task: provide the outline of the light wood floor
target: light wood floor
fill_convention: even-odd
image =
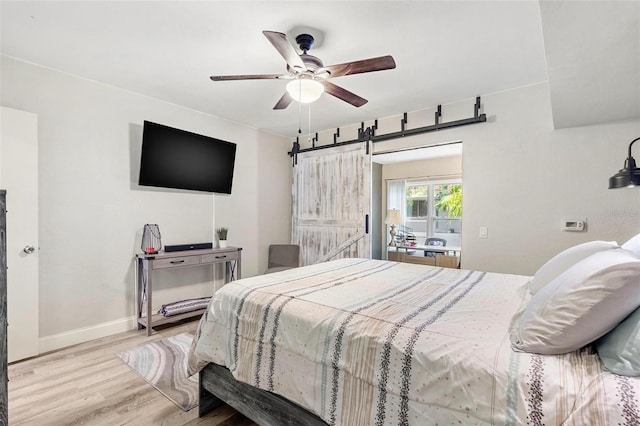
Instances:
[[[145,330],[126,332],[60,350],[9,365],[9,425],[16,425],[168,425],[258,426],[228,406],[221,407],[204,417],[198,418],[198,408],[184,412],[135,373],[117,357],[117,353],[151,341],[168,337],[184,332],[194,332],[198,321],[192,321],[187,323],[165,328],[155,332],[152,337],[146,337]]]

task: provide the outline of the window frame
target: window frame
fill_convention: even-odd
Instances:
[[[425,238],[433,237],[436,233],[435,225],[437,220],[451,220],[461,223],[462,216],[453,218],[440,216],[436,216],[437,210],[435,204],[435,185],[463,185],[462,179],[459,175],[458,177],[432,179],[426,178],[402,179],[405,183],[404,204],[405,215],[403,217],[403,225],[410,221],[414,222],[426,220],[426,233]],[[406,196],[407,190],[411,186],[427,186],[427,194],[426,198],[427,204],[427,216],[409,216],[409,210],[407,205],[408,201],[408,197]],[[461,239],[462,235],[461,226],[459,226],[460,230],[459,234]]]

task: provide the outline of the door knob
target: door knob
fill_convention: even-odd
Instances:
[[[24,253],[29,254],[33,253],[35,250],[34,246],[28,245],[24,247],[23,250]]]

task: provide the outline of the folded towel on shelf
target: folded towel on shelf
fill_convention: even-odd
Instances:
[[[160,314],[166,317],[194,311],[206,308],[211,298],[212,297],[205,297],[203,298],[189,299],[170,303],[162,305],[158,312]]]

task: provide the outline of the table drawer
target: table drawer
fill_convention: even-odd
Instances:
[[[195,265],[200,264],[198,256],[186,256],[182,257],[177,257],[162,259],[154,259],[152,269],[161,269],[184,266]]]
[[[228,251],[230,252],[225,252],[213,254],[209,254],[200,256],[200,263],[204,264],[208,263],[212,263],[226,261],[235,261],[239,259],[239,251]]]

